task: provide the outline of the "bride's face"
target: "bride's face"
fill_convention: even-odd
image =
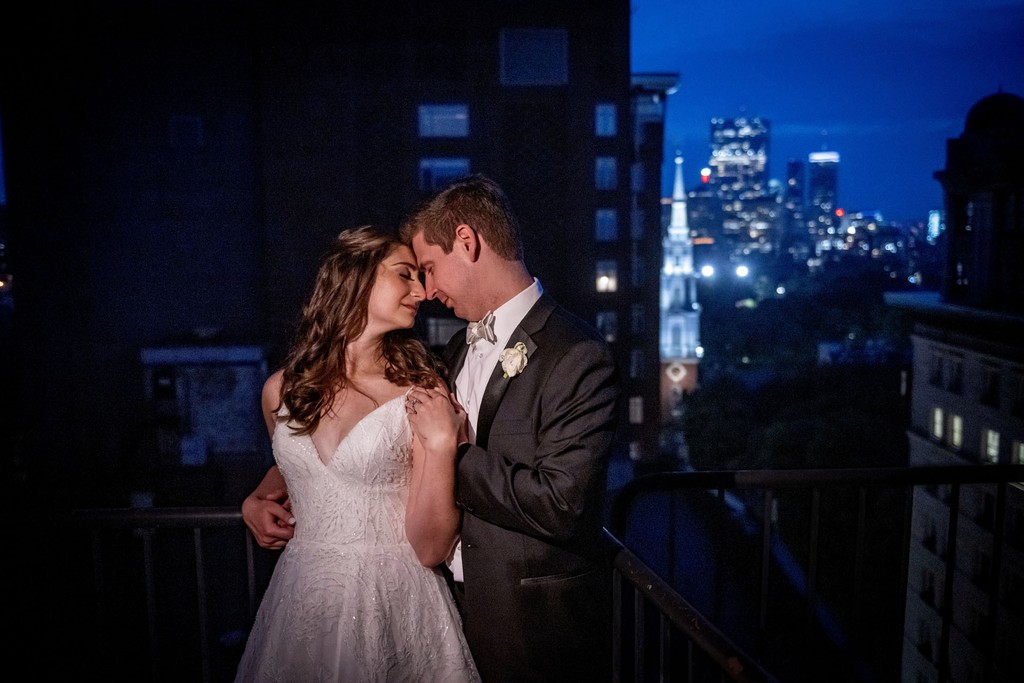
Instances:
[[[413,326],[419,305],[425,298],[424,288],[420,282],[415,258],[412,251],[406,246],[397,246],[378,266],[376,276],[368,304],[367,328],[381,334],[394,329],[409,328]]]

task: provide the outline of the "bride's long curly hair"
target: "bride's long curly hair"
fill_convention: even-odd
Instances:
[[[311,296],[303,308],[283,370],[282,401],[298,434],[311,434],[332,405],[337,394],[349,386],[346,368],[346,351],[349,343],[357,338],[367,326],[369,298],[381,263],[395,248],[404,245],[397,236],[377,226],[367,225],[341,232],[321,259]],[[400,386],[428,386],[443,385],[447,374],[444,366],[409,329],[396,329],[385,334],[381,346],[386,379]]]

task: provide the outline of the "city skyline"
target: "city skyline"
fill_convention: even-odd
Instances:
[[[769,177],[784,181],[787,160],[806,160],[809,153],[826,149],[840,153],[839,205],[848,211],[878,211],[888,220],[904,222],[925,220],[929,210],[942,208],[942,191],[933,174],[944,166],[947,139],[960,136],[967,112],[979,99],[998,91],[1024,95],[1024,0],[944,0],[923,4],[900,0],[860,0],[856,2],[788,0],[762,4],[748,0],[712,5],[684,0],[633,0],[631,18],[632,72],[678,72],[680,86],[667,100],[663,196],[671,191],[672,156],[682,152],[686,187],[694,187],[709,157],[711,118],[760,117],[770,121]]]

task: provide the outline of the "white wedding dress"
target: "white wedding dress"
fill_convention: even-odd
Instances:
[[[273,435],[274,456],[287,484],[297,522],[294,536],[282,552],[258,611],[235,680],[298,683],[321,681],[418,683],[480,681],[464,637],[459,615],[444,579],[437,571],[421,566],[405,535],[404,520],[412,460],[412,435],[404,408],[404,395],[382,404],[353,427],[325,466],[309,436],[296,436],[284,420],[279,421]]]

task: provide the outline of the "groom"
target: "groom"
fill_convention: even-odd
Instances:
[[[518,222],[504,193],[492,180],[478,174],[452,184],[412,216],[402,228],[403,239],[411,244],[424,277],[427,297],[438,299],[463,320],[484,322],[454,336],[443,352],[457,397],[468,413],[470,438],[456,450],[456,500],[463,513],[460,546],[450,568],[468,642],[485,682],[607,680],[610,675],[610,571],[601,528],[602,504],[618,394],[616,374],[609,347],[591,327],[555,303],[526,268]],[[283,547],[291,532],[278,532],[257,518],[261,504],[252,494],[243,505],[243,516],[263,547]]]

